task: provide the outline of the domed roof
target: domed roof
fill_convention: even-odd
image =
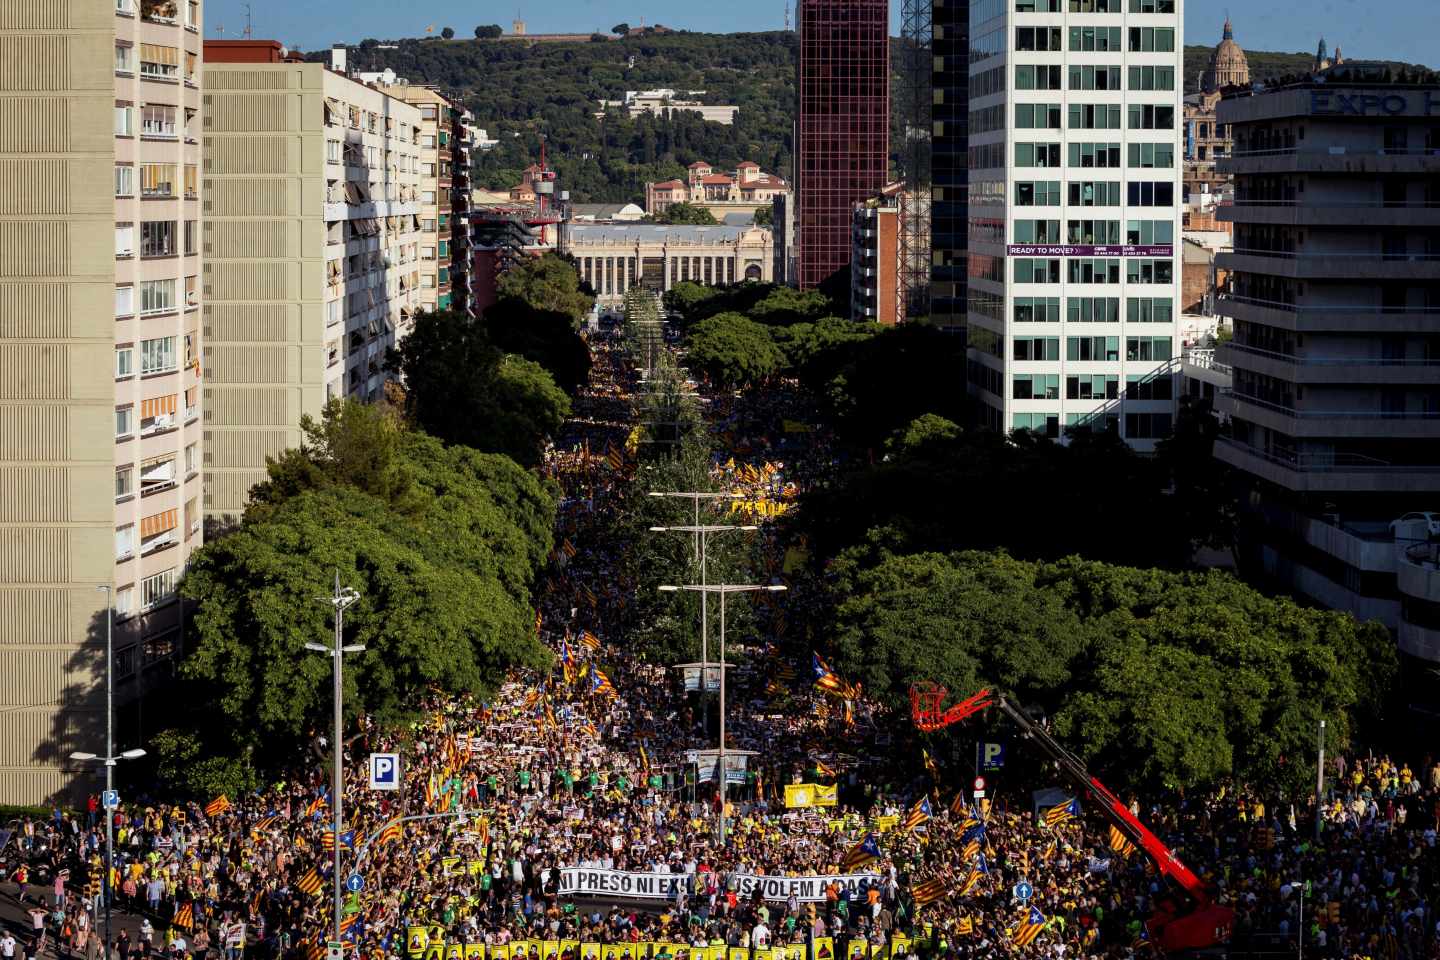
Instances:
[[[1202,85],[1208,92],[1230,86],[1242,86],[1249,83],[1248,60],[1243,50],[1234,39],[1232,25],[1228,17],[1224,24],[1222,41],[1217,45],[1211,57],[1209,66],[1202,80]]]

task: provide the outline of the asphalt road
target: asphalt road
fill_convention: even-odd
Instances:
[[[48,885],[26,885],[24,904],[18,900],[16,884],[7,881],[0,884],[0,925],[13,934],[24,947],[28,956],[32,955],[29,948],[33,940],[33,921],[28,912],[39,904],[50,910],[54,908],[53,888]],[[111,909],[112,935],[117,936],[121,929],[128,930],[131,942],[137,942],[141,918],[117,909]],[[60,958],[68,955],[60,952],[52,926],[47,949],[41,952],[40,957]],[[94,919],[92,929],[103,936],[104,912]],[[164,931],[157,929],[157,936],[163,936]]]

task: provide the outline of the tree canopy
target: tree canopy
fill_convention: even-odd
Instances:
[[[503,29],[500,25],[494,24],[489,25],[480,25],[475,27],[474,34],[477,39],[496,39],[503,36]]]
[[[723,313],[700,321],[689,331],[684,362],[691,369],[705,376],[721,387],[734,388],[756,383],[772,376],[779,370],[784,359],[766,327],[739,314]]]
[[[449,40],[453,39],[455,36],[455,32],[452,27],[446,26],[441,30],[441,35],[444,39]]]
[[[500,273],[496,289],[500,297],[518,299],[537,311],[557,312],[570,317],[577,326],[594,305],[594,297],[582,291],[579,276],[572,262],[554,252],[547,252],[541,256],[529,259]]]
[[[669,205],[661,212],[653,216],[653,222],[664,224],[712,225],[719,223],[708,208],[687,202],[677,202]]]

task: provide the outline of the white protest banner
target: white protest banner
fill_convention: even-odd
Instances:
[[[589,867],[561,867],[558,893],[562,896],[607,897],[630,899],[650,899],[673,900],[678,889],[689,882],[690,873],[631,872]]]
[[[837,874],[793,877],[745,874],[732,874],[737,884],[737,895],[743,900],[753,895],[753,891],[759,887],[765,900],[775,902],[785,902],[793,891],[799,902],[821,902],[825,900],[825,888],[835,881],[853,897],[860,894],[862,884],[875,885],[881,878],[875,873]]]

